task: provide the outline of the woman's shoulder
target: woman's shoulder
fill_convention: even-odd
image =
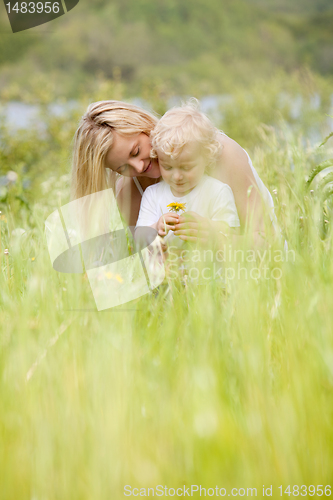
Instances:
[[[246,152],[236,141],[224,134],[221,134],[220,139],[221,145],[222,143],[221,161],[226,168],[228,168],[236,163],[239,164],[243,164],[248,165],[248,156]]]
[[[134,184],[133,179],[129,177],[121,176],[119,176],[116,181],[115,188],[116,186],[116,197],[117,197],[124,191],[126,191],[131,188]]]
[[[234,140],[223,134],[221,134],[220,138],[222,149],[220,158],[216,165],[216,166],[211,175],[221,181],[231,186],[233,190],[238,186],[242,185],[243,183],[247,184],[249,180],[254,181],[253,173],[250,165],[248,153]]]

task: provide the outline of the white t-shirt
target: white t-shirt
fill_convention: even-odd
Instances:
[[[162,215],[171,212],[166,206],[173,202],[182,203],[186,203],[186,212],[192,211],[203,217],[207,218],[214,221],[224,221],[231,227],[239,227],[240,223],[232,191],[229,186],[207,175],[203,175],[196,187],[192,191],[181,197],[177,197],[172,194],[170,186],[164,181],[148,187],[145,191],[142,198],[139,215],[136,227],[143,226],[150,226],[156,223]],[[168,240],[175,238],[180,239],[170,231],[168,235]]]

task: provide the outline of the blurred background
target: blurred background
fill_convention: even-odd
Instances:
[[[124,485],[141,486],[199,484],[209,487],[258,487],[274,485],[274,498],[281,498],[278,486],[303,485],[324,485],[331,483],[333,462],[333,315],[333,195],[333,139],[324,140],[333,132],[333,0],[81,0],[74,9],[50,23],[13,35],[4,6],[0,2],[0,399],[4,410],[0,412],[0,498],[38,500],[106,500],[122,498]],[[79,120],[90,102],[107,99],[132,101],[160,114],[191,95],[198,99],[215,124],[249,151],[257,171],[273,195],[277,218],[295,259],[268,260],[269,269],[281,269],[281,279],[234,279],[227,292],[211,287],[172,285],[170,294],[148,295],[124,309],[111,309],[98,314],[86,275],[54,272],[45,240],[45,219],[58,207],[69,202],[72,139]]]
[[[51,104],[48,113],[55,116],[77,107],[81,110],[91,101],[105,99],[131,99],[160,113],[186,96],[194,96],[202,100],[203,110],[211,114],[219,126],[223,126],[228,134],[248,147],[258,138],[254,129],[258,123],[275,124],[281,116],[290,123],[309,120],[308,114],[319,112],[322,118],[310,132],[310,137],[314,141],[326,114],[332,114],[333,38],[332,34],[333,6],[329,0],[194,0],[190,2],[171,0],[81,0],[75,8],[67,14],[45,25],[19,33],[12,34],[4,5],[0,5],[0,97],[3,116],[8,125],[15,127],[28,127],[41,109],[32,105]]]
[[[81,0],[72,12],[43,26],[12,35],[3,5],[1,5],[0,46],[1,82],[1,97],[24,100],[39,86],[41,95],[47,90],[51,92],[54,100],[61,98],[75,99],[83,93],[95,93],[99,81],[122,81],[126,86],[126,94],[146,96],[150,89],[157,87],[161,97],[179,94],[202,96],[229,93],[238,88],[246,88],[261,80],[271,80],[274,74],[284,81],[285,90],[291,89],[293,77],[305,78],[305,68],[326,79],[333,75],[333,45],[332,36],[333,6],[330,0],[194,0],[190,2],[171,0]]]
[[[160,114],[186,97],[195,96],[201,100],[203,110],[229,135],[250,150],[262,143],[262,125],[284,128],[285,133],[301,134],[303,140],[315,144],[332,129],[333,101],[333,7],[330,0],[197,0],[190,1],[160,0],[81,0],[75,8],[64,16],[42,26],[15,34],[11,32],[4,5],[0,4],[0,103],[1,135],[4,147],[0,155],[0,173],[13,170],[22,181],[28,197],[31,183],[47,181],[53,173],[58,176],[69,172],[71,142],[79,117],[90,102],[106,99],[130,100]],[[0,200],[5,201],[7,180],[3,179]]]
[[[11,155],[6,154],[6,147],[1,153],[0,174],[10,170],[19,175],[26,189],[37,179],[44,182],[51,174],[69,173],[70,160],[65,164],[66,153],[70,155],[71,140],[79,117],[90,102],[106,99],[130,100],[160,114],[189,95],[201,99],[203,110],[229,135],[249,149],[262,142],[262,124],[275,127],[284,124],[285,129],[302,134],[303,139],[314,143],[331,130],[333,121],[328,115],[333,115],[333,7],[330,0],[196,0],[190,2],[170,0],[81,0],[75,8],[64,16],[42,26],[15,34],[11,32],[4,5],[0,4],[0,112],[3,142],[10,142]],[[52,156],[57,149],[63,161],[48,161],[45,177],[41,157]],[[6,193],[3,179],[0,200],[5,200]],[[20,147],[14,148],[16,133]]]

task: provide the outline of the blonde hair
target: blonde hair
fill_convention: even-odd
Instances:
[[[198,110],[199,103],[196,99],[192,99],[180,107],[175,107],[166,112],[159,121],[151,135],[153,152],[152,156],[157,157],[159,152],[161,152],[171,157],[172,160],[176,159],[181,153],[186,143],[194,141],[202,146],[207,152],[207,168],[215,164],[222,147],[221,143],[218,139],[219,133],[218,129],[214,126],[207,116]]]
[[[122,102],[109,100],[97,102],[90,104],[82,118],[74,137],[71,188],[71,199],[76,199],[105,189],[109,187],[114,188],[116,178],[116,174],[105,167],[105,159],[113,144],[113,130],[123,136],[130,136],[145,132],[149,137],[158,120],[154,115],[135,105]]]

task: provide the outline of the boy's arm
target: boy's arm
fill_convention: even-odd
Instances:
[[[176,227],[175,235],[178,235],[181,239],[189,241],[200,241],[208,243],[214,241],[222,235],[227,236],[236,235],[240,234],[240,223],[233,195],[230,187],[222,183],[220,188],[214,192],[213,196],[209,201],[211,208],[210,212],[211,214],[210,218],[203,217],[194,212],[188,212],[182,215],[180,219],[180,223]]]
[[[136,229],[143,226],[147,227],[148,226],[155,229],[160,236],[165,236],[169,230],[174,228],[174,224],[179,221],[179,215],[171,213],[161,214],[161,209],[152,189],[147,188],[143,195],[140,208],[138,220],[136,225]]]

